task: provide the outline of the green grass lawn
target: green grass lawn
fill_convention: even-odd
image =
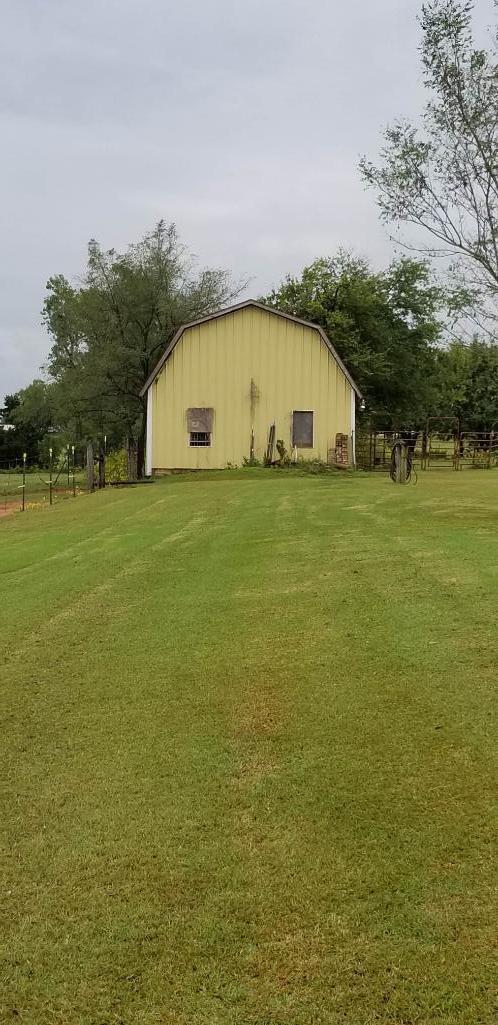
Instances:
[[[2,831],[0,1021],[37,1025],[408,1025],[474,1025],[496,1021],[496,710],[498,574],[498,476],[496,472],[420,474],[417,486],[396,487],[384,475],[306,477],[267,470],[161,480],[151,487],[104,492],[3,519],[0,524],[0,594],[2,650]]]

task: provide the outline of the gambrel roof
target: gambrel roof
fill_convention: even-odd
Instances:
[[[155,379],[173,351],[185,331],[189,329],[249,307],[253,307],[262,311],[288,320],[296,324],[310,328],[318,332],[324,343],[358,397],[362,397],[361,393],[322,327],[317,324],[292,315],[280,310],[265,305],[255,300],[246,300],[185,324],[178,329],[141,390],[140,395],[144,395]]]

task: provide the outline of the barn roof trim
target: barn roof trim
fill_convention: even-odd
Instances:
[[[318,333],[358,397],[362,399],[362,394],[338,354],[327,335],[321,326],[272,307],[267,306],[255,300],[246,300],[231,306],[226,307],[216,312],[182,325],[176,332],[153,370],[147,379],[140,393],[142,397],[152,384],[180,340],[184,332],[189,329],[234,313],[246,308],[253,307],[265,312],[275,315],[300,325],[313,329]]]

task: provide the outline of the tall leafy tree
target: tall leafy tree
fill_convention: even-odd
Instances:
[[[469,345],[456,340],[438,354],[438,371],[440,383],[440,410],[442,414],[458,417],[463,429],[481,431],[498,430],[498,347],[475,337]]]
[[[43,442],[47,434],[54,426],[54,409],[51,386],[41,379],[35,379],[30,385],[13,395],[6,396],[2,416],[3,421],[11,425],[12,429],[0,435],[0,459],[19,460],[23,452],[27,453],[28,462],[36,462],[40,458]]]
[[[420,22],[422,30],[421,56],[428,98],[420,129],[406,121],[398,121],[387,129],[378,166],[364,158],[361,168],[365,181],[376,190],[382,218],[397,225],[413,225],[424,230],[429,241],[419,243],[432,255],[455,257],[454,264],[463,275],[491,330],[498,315],[498,63],[495,51],[476,48],[472,33],[472,3],[467,0],[434,0],[422,7]]]
[[[87,272],[81,284],[73,285],[61,274],[49,279],[43,313],[45,323],[53,341],[47,367],[50,376],[57,384],[57,399],[60,418],[71,424],[80,436],[105,433],[131,437],[138,442],[138,470],[143,469],[146,416],[145,404],[139,393],[165,346],[180,324],[209,313],[232,301],[244,286],[233,282],[229,273],[218,269],[195,270],[192,259],[179,239],[175,226],[161,221],[152,232],[124,252],[106,251],[95,241],[89,243]]]
[[[8,466],[10,462],[18,457],[20,448],[13,421],[13,412],[19,404],[19,395],[16,393],[5,396],[4,403],[0,408],[0,468]]]
[[[305,267],[300,277],[287,276],[283,283],[265,298],[266,303],[319,324],[324,328],[367,399],[366,415],[383,423],[390,422],[407,426],[421,421],[436,401],[435,380],[436,353],[435,344],[440,338],[442,327],[441,317],[445,306],[445,293],[433,281],[427,263],[404,258],[394,263],[384,272],[374,273],[367,262],[342,251],[332,259],[322,258]]]

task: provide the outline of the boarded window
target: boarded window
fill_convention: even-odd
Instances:
[[[313,447],[313,411],[307,411],[297,410],[293,412],[292,433],[292,444],[298,448]]]
[[[212,434],[214,411],[212,407],[193,407],[187,409],[186,413],[187,417],[187,428],[190,433],[197,433],[202,432]]]

